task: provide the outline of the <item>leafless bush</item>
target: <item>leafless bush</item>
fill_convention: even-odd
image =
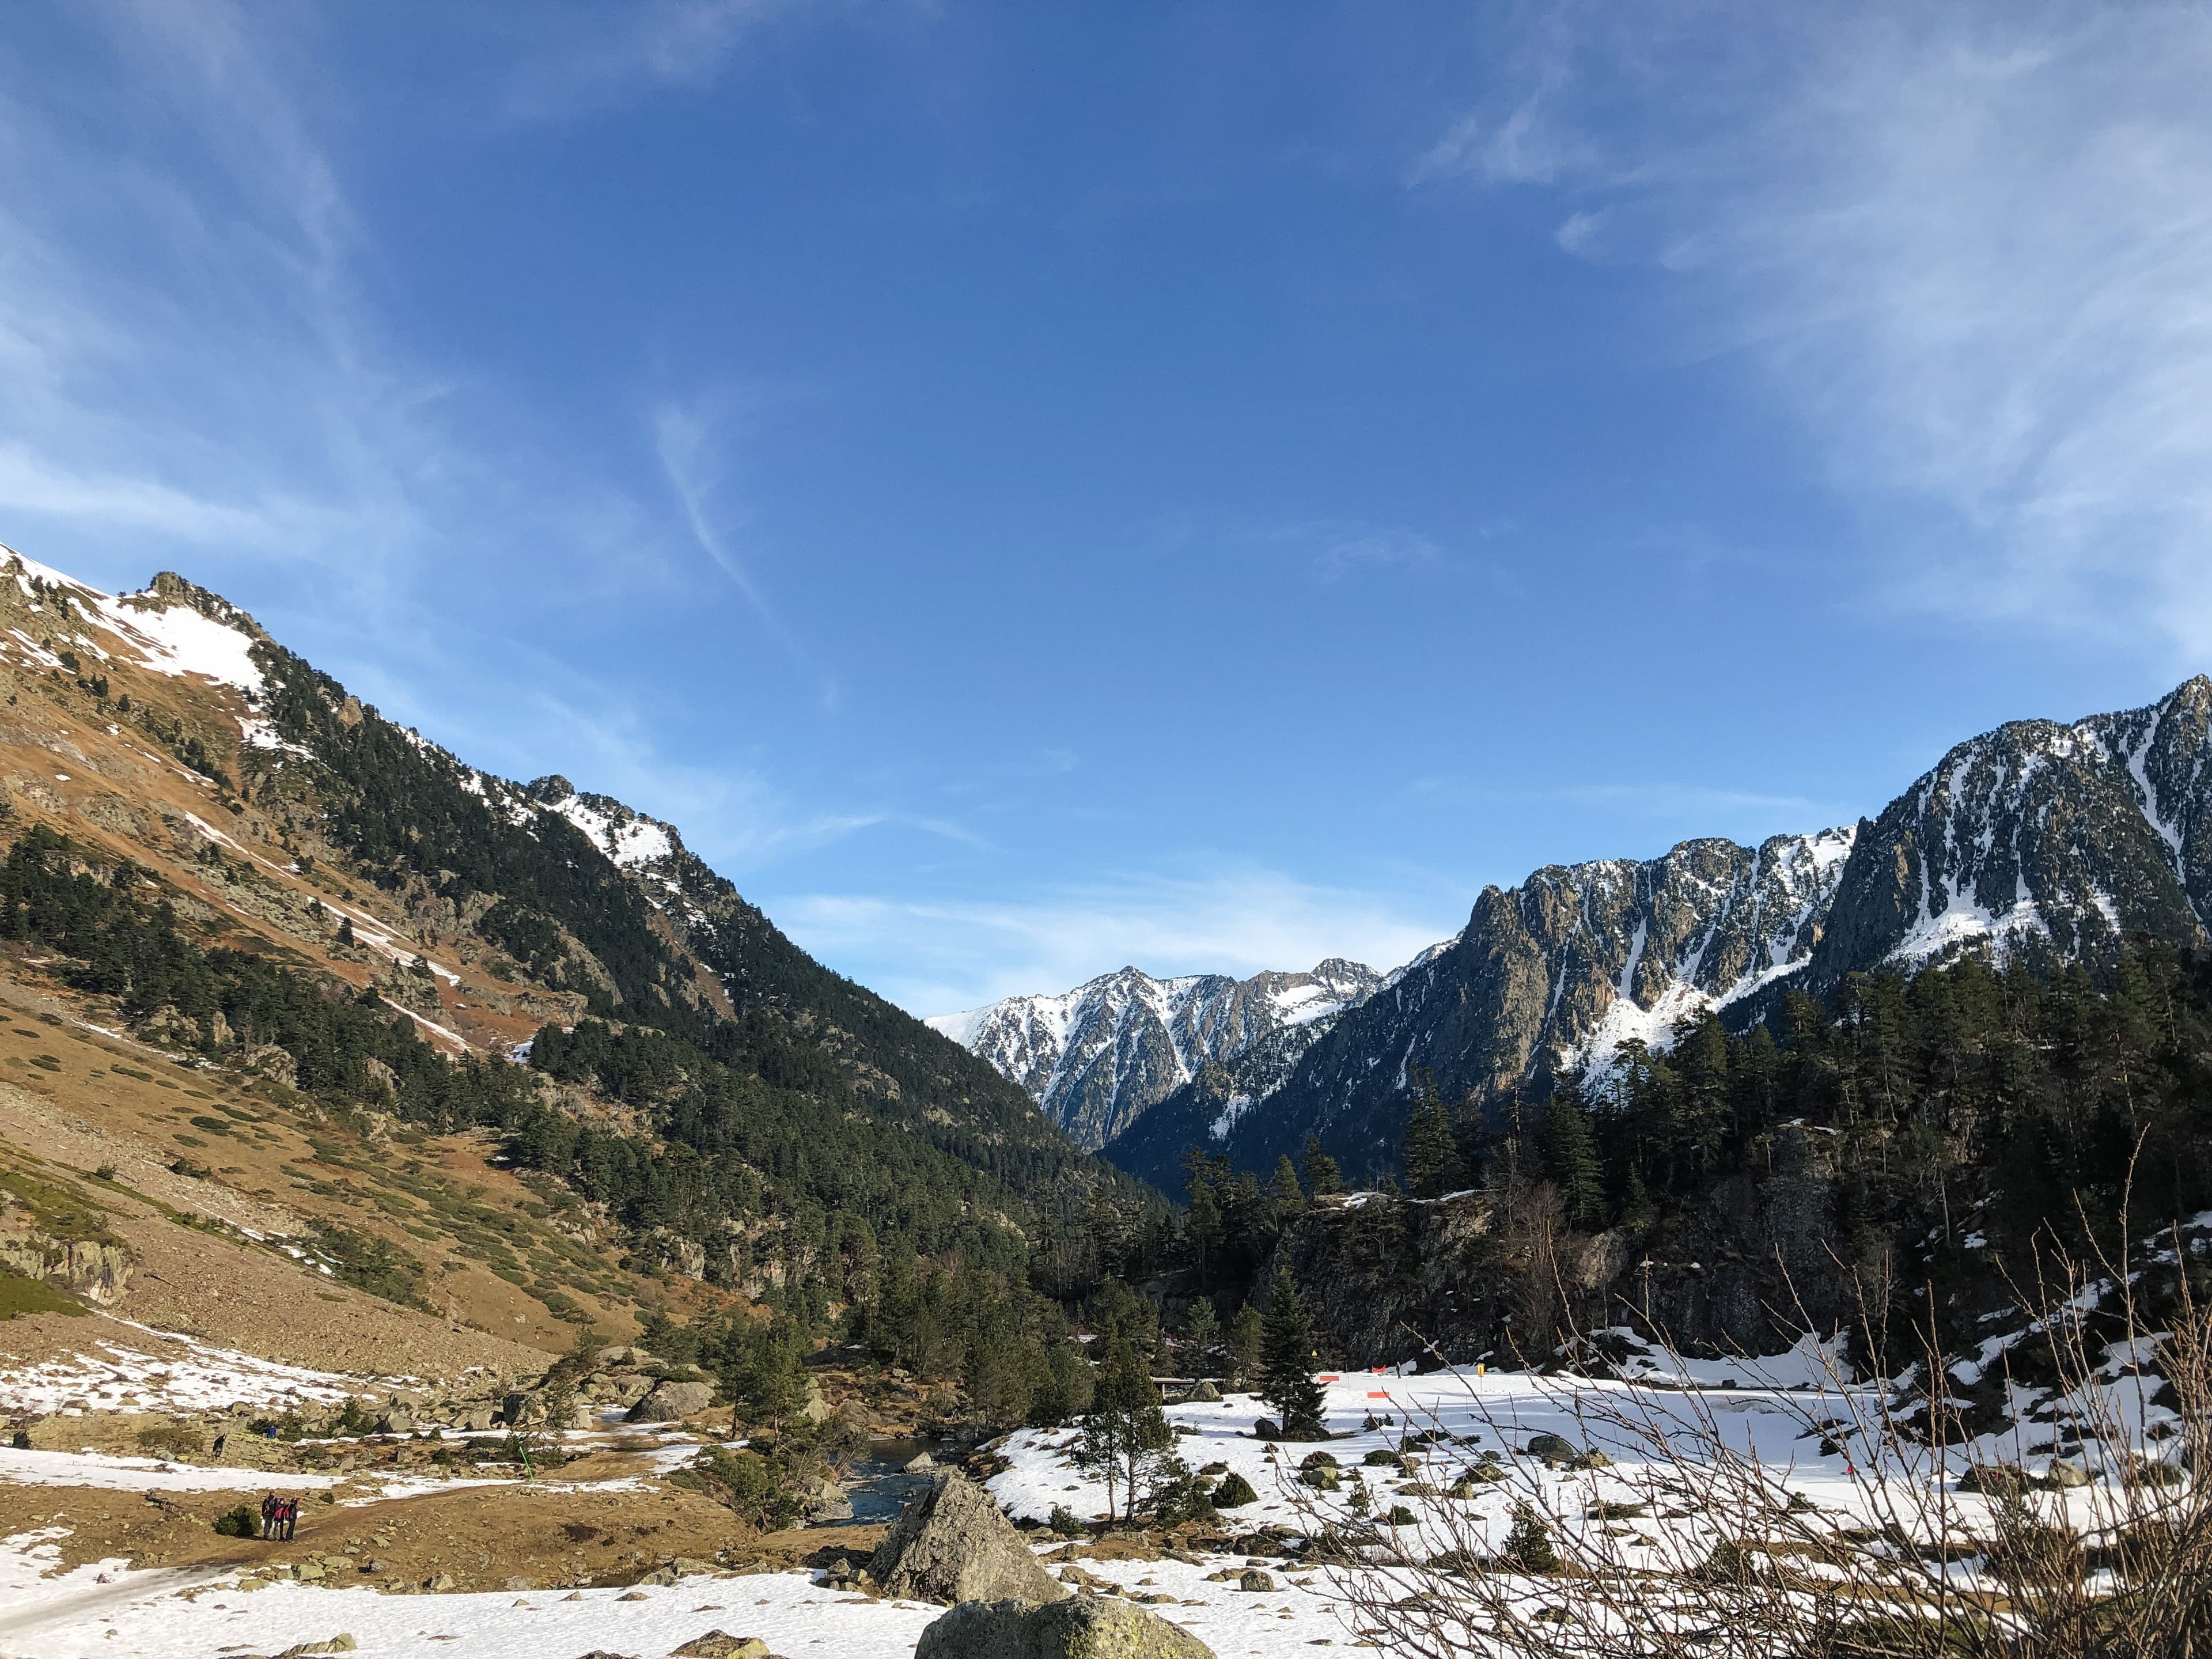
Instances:
[[[1902,1377],[1869,1382],[1850,1374],[1839,1340],[1798,1344],[1799,1387],[1732,1389],[1520,1371],[1507,1389],[1468,1382],[1465,1412],[1434,1413],[1403,1449],[1425,1511],[1410,1524],[1385,1525],[1392,1505],[1289,1484],[1319,1558],[1341,1564],[1326,1580],[1351,1628],[1388,1651],[1431,1659],[1474,1654],[1607,1659],[2190,1659],[2212,1649],[2212,1321],[2189,1284],[2192,1243],[2179,1233],[2138,1272],[2123,1261],[2053,1260],[2006,1336],[1984,1345],[1984,1358],[1946,1364],[1931,1330]],[[1563,1352],[1586,1362],[1629,1346],[1601,1332],[1576,1337]],[[1534,1408],[1559,1435],[1531,1437],[1519,1420]],[[1871,1353],[1876,1311],[1856,1334]]]

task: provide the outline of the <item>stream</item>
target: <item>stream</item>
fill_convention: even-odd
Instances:
[[[919,1453],[938,1451],[935,1443],[916,1440],[880,1439],[869,1441],[865,1455],[854,1462],[841,1483],[852,1501],[855,1522],[888,1522],[896,1518],[908,1497],[925,1482],[926,1476],[905,1474],[903,1467]]]

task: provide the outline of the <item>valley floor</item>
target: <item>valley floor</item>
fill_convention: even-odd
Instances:
[[[866,1556],[880,1526],[817,1527],[758,1538],[699,1495],[665,1482],[702,1442],[677,1429],[645,1433],[610,1426],[568,1437],[576,1460],[549,1479],[448,1479],[423,1468],[278,1478],[307,1499],[292,1545],[217,1537],[211,1517],[265,1489],[269,1474],[57,1448],[0,1453],[0,1656],[70,1659],[88,1655],[270,1654],[346,1635],[366,1658],[564,1659],[592,1651],[659,1658],[714,1630],[761,1638],[786,1659],[874,1659],[908,1654],[939,1608],[833,1589],[821,1570],[836,1555]],[[1030,1535],[1031,1545],[1065,1583],[1145,1602],[1230,1659],[1273,1659],[1318,1646],[1374,1646],[1355,1601],[1388,1581],[1389,1559],[1425,1560],[1445,1550],[1498,1551],[1517,1508],[1534,1501],[1568,1542],[1664,1572],[1710,1550],[1717,1518],[1631,1425],[1701,1425],[1829,1526],[1866,1522],[1886,1484],[1863,1468],[1869,1454],[1820,1430],[1864,1406],[1865,1397],[1809,1347],[1764,1362],[1690,1365],[1662,1352],[1631,1352],[1614,1382],[1519,1372],[1359,1373],[1326,1377],[1328,1442],[1270,1444],[1251,1432],[1262,1407],[1248,1395],[1170,1407],[1182,1458],[1242,1473],[1259,1495],[1226,1516],[1234,1554],[1171,1534]],[[1017,1520],[1103,1517],[1104,1490],[1072,1464],[1070,1431],[1021,1431],[1000,1444],[992,1493]],[[1303,1561],[1285,1538],[1317,1534],[1326,1523],[1366,1540],[1370,1564]],[[1983,1453],[2032,1470],[2051,1463],[2025,1422]],[[1341,1484],[1326,1493],[1298,1482],[1299,1465],[1317,1449],[1337,1460]],[[1513,1592],[1539,1613],[1557,1594],[1552,1581],[1526,1577]],[[674,1557],[683,1575],[668,1585],[635,1582]],[[1960,1498],[1955,1523],[1971,1531],[1984,1500]],[[1929,1486],[1925,1466],[1890,1471],[1889,1480]],[[1452,1498],[1450,1486],[1486,1465],[1490,1472]],[[319,1583],[289,1577],[305,1562],[323,1574]],[[333,1387],[346,1379],[301,1376],[297,1387]],[[92,1435],[101,1413],[67,1419]]]

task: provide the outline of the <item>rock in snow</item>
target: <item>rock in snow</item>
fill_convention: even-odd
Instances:
[[[1067,1593],[1034,1558],[1021,1534],[1002,1515],[988,1492],[956,1473],[940,1470],[929,1486],[909,1500],[870,1561],[869,1574],[885,1595],[951,1603],[1014,1598],[1032,1602],[1054,1601]]]
[[[915,1650],[915,1659],[1214,1659],[1213,1649],[1148,1610],[1118,1600],[1085,1595],[1042,1605],[1020,1600],[963,1602],[924,1630]]]

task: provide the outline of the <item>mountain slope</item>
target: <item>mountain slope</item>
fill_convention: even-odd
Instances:
[[[1371,969],[1340,958],[1328,958],[1307,973],[1265,972],[1242,981],[1215,974],[1159,981],[1128,966],[1062,994],[1017,997],[926,1023],[971,1051],[1022,1087],[1079,1146],[1096,1150],[1210,1064],[1234,1060],[1265,1042],[1282,1066],[1343,1009],[1365,999],[1382,981]]]
[[[1263,1170],[1314,1132],[1355,1171],[1389,1164],[1418,1074],[1425,1072],[1446,1098],[1495,1094],[1547,1067],[1557,1051],[1662,1035],[1683,1012],[1731,1001],[1808,963],[1855,833],[1837,829],[1811,836],[1778,836],[1753,849],[1723,840],[1691,841],[1649,862],[1615,860],[1540,869],[1514,890],[1485,890],[1460,938],[1338,1019],[1273,1092],[1240,1103],[1237,1079],[1210,1073],[1108,1148],[1108,1157],[1164,1183],[1201,1125],[1208,1148]]]
[[[1356,1173],[1393,1168],[1418,1074],[1425,1070],[1444,1098],[1488,1101],[1576,1065],[1598,1065],[1630,1039],[1663,1045],[1683,1017],[1716,1007],[1738,1029],[1767,1017],[1792,990],[1826,995],[1856,972],[1917,969],[1970,952],[2046,969],[2069,962],[2107,963],[2131,935],[2189,947],[2204,943],[2212,908],[2212,781],[2205,775],[2212,681],[2199,676],[2149,707],[2066,723],[2018,720],[1956,746],[1872,820],[1809,836],[1773,837],[1755,850],[1715,840],[1686,842],[1651,861],[1607,860],[1539,870],[1512,890],[1485,890],[1457,941],[1335,1022],[1273,1093],[1249,1100],[1227,1073],[1203,1073],[1108,1146],[1107,1155],[1132,1172],[1172,1188],[1182,1151],[1199,1143],[1262,1171],[1313,1132]]]
[[[2197,677],[2152,706],[2063,725],[2040,720],[2015,721],[1956,746],[1869,824],[1837,893],[1825,935],[1805,975],[1806,989],[1826,993],[1850,973],[1882,965],[1916,965],[1971,946],[2046,968],[2068,960],[2108,960],[2125,937],[2142,933],[2176,945],[2201,945],[2212,908],[2212,783],[2204,772],[2212,716],[2212,680]]]
[[[501,1166],[544,1188],[538,1209],[591,1239],[594,1267],[532,1267],[487,1242],[496,1273],[535,1297],[538,1317],[589,1322],[702,1279],[752,1296],[804,1292],[817,1307],[871,1294],[880,1264],[917,1252],[1023,1273],[1030,1249],[1102,1202],[1136,1213],[1156,1201],[1072,1146],[1020,1091],[965,1050],[805,955],[664,824],[554,776],[526,785],[484,775],[359,702],[223,599],[165,573],[142,595],[109,596],[27,561],[0,564],[0,842],[10,842],[0,977],[68,1007],[77,1024],[264,1091],[283,1110],[380,1135],[494,1142]],[[322,1182],[376,1252],[395,1252],[394,1284],[450,1278],[449,1240],[338,1180]],[[210,1167],[192,1176],[213,1190],[244,1176]]]

